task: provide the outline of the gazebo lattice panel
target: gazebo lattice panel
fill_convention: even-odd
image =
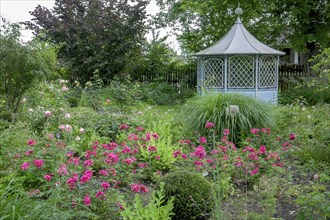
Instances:
[[[204,86],[208,88],[223,88],[224,86],[224,64],[223,60],[214,58],[211,58],[204,61]]]
[[[254,88],[255,84],[255,60],[253,57],[249,56],[234,56],[229,58],[228,82],[228,88]]]
[[[259,69],[258,80],[259,78],[258,87],[261,88],[275,88],[277,85],[277,80],[276,76],[277,72],[276,73],[277,67],[277,61],[275,57],[271,56],[263,56],[259,58]]]

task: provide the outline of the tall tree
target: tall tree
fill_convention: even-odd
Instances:
[[[234,23],[235,20],[234,11],[239,2],[244,11],[241,17],[248,30],[260,40],[274,47],[283,46],[290,46],[302,52],[306,52],[313,53],[317,47],[328,47],[330,43],[330,9],[328,0],[306,0],[302,1],[288,0],[236,0],[232,1],[208,0],[201,1],[189,0],[156,0],[162,11],[158,15],[158,23],[162,26],[169,26],[173,27],[184,50],[188,52],[196,52],[210,45],[220,39],[230,28]]]
[[[67,67],[71,74],[72,80],[79,80],[82,84],[91,79],[97,74],[106,83],[115,75],[124,71],[126,66],[139,49],[143,41],[146,28],[145,24],[146,14],[145,10],[148,0],[56,0],[55,7],[51,10],[39,5],[31,13],[34,17],[32,21],[24,22],[30,29],[34,30],[35,34],[50,42],[61,46],[58,53],[61,63]]]
[[[37,80],[48,79],[54,72],[56,61],[55,51],[54,53],[46,45],[38,44],[35,42],[30,42],[24,45],[20,40],[20,25],[10,23],[0,17],[4,23],[0,27],[0,100],[4,100],[4,103],[0,104],[0,111],[8,112],[11,114],[17,112],[21,103],[21,99],[24,94]]]

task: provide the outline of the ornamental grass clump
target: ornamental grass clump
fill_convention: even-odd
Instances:
[[[174,196],[174,206],[173,211],[176,215],[172,217],[173,220],[192,219],[200,220],[204,219],[208,219],[214,205],[212,187],[211,183],[204,178],[201,174],[194,173],[187,171],[177,171],[164,176],[161,181],[165,183],[164,189],[165,191],[165,197],[170,200]]]
[[[184,110],[186,124],[188,129],[197,131],[203,135],[207,135],[209,131],[204,125],[209,121],[213,122],[215,125],[214,129],[217,130],[221,136],[226,129],[231,130],[230,139],[235,142],[239,141],[239,136],[244,135],[254,127],[274,127],[276,124],[276,113],[274,107],[263,102],[258,101],[253,98],[237,94],[226,94],[219,93],[215,94],[210,94],[198,97],[188,102]]]

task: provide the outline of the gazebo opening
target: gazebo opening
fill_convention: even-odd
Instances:
[[[228,33],[220,40],[211,46],[195,54],[197,57],[197,79],[198,93],[202,95],[206,92],[238,93],[254,97],[260,100],[275,104],[277,103],[278,89],[278,74],[279,56],[286,53],[271,48],[257,40],[254,36],[249,33],[243,25],[239,17],[242,13],[242,9],[238,8],[234,11],[238,16],[237,20]]]

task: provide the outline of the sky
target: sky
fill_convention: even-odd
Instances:
[[[5,18],[11,22],[19,22],[31,20],[32,16],[30,15],[29,11],[33,11],[38,4],[39,4],[48,8],[52,8],[54,4],[55,0],[0,0],[0,16]],[[155,0],[151,0],[150,4],[147,7],[147,13],[151,15],[155,15],[159,10]],[[179,51],[178,41],[177,43],[175,36],[169,36],[167,42],[174,50]],[[23,36],[22,39],[24,41],[29,41],[32,37],[32,32],[27,30],[22,30],[21,32]],[[160,35],[163,36],[168,35],[169,29],[164,30],[160,30]],[[146,36],[149,40],[151,37],[150,33]]]

